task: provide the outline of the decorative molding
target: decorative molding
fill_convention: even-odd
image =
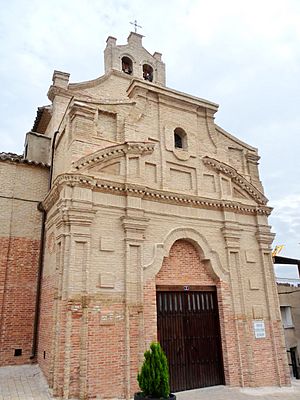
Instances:
[[[249,194],[258,204],[263,205],[267,205],[268,199],[256,188],[240,174],[232,167],[224,163],[212,158],[206,156],[203,159],[203,163],[207,166],[219,172],[221,172],[231,178],[234,183],[235,183]]]
[[[97,109],[85,103],[84,103],[76,101],[69,107],[69,115],[71,122],[76,116],[80,116],[93,121],[95,117],[95,113],[97,112]]]
[[[78,170],[88,166],[89,167],[100,162],[106,161],[129,154],[134,154],[141,155],[150,154],[154,151],[155,143],[149,142],[127,142],[124,144],[116,145],[112,146],[99,150],[92,154],[81,158],[81,159],[73,163],[73,167]]]
[[[252,206],[246,205],[238,201],[228,200],[216,200],[185,194],[173,192],[146,188],[137,184],[133,184],[114,182],[101,179],[95,179],[86,175],[73,173],[61,174],[55,179],[53,187],[42,204],[45,210],[49,210],[59,197],[60,187],[63,185],[74,186],[78,185],[90,188],[95,191],[97,191],[119,195],[124,195],[136,196],[151,201],[157,201],[166,203],[192,207],[230,211],[237,213],[257,215],[270,215],[272,208],[263,205],[257,206]]]
[[[174,154],[176,158],[182,161],[188,161],[191,156],[191,155],[188,150],[184,149],[180,149],[174,148],[173,150],[173,154]]]
[[[52,189],[48,193],[46,197],[40,204],[40,205],[42,209],[43,210],[48,212],[51,208],[59,199],[60,192],[57,185],[56,185],[52,187]]]
[[[149,219],[144,217],[132,216],[126,216],[121,218],[122,223],[126,236],[125,240],[132,241],[141,241],[145,239],[145,231],[147,228],[149,223]]]
[[[131,98],[135,95],[137,91],[141,95],[147,96],[149,91],[154,92],[159,96],[161,102],[164,97],[168,101],[172,100],[172,104],[174,107],[174,101],[179,101],[189,106],[189,107],[194,106],[195,108],[200,106],[212,110],[214,114],[218,109],[218,104],[209,101],[204,99],[189,95],[185,93],[174,90],[163,86],[148,82],[138,78],[133,78],[127,90],[128,97]]]
[[[246,158],[248,162],[252,162],[253,164],[257,165],[259,160],[260,160],[260,158],[257,154],[248,152],[247,154],[246,152]]]
[[[258,242],[261,249],[271,254],[271,246],[273,241],[275,237],[275,234],[271,232],[270,227],[268,226],[260,226],[258,228],[257,227],[256,238]]]
[[[113,237],[111,236],[112,237],[102,236],[104,237],[100,237],[100,241],[99,250],[101,251],[110,252],[114,252],[115,250],[115,242]]]
[[[214,279],[220,279],[226,282],[228,281],[228,271],[221,262],[218,253],[213,249],[211,247],[209,243],[203,235],[195,229],[186,227],[187,228],[176,228],[170,231],[164,238],[162,243],[156,243],[154,249],[153,257],[150,263],[142,265],[145,273],[145,280],[149,279],[149,277],[156,275],[159,271],[162,265],[163,259],[164,257],[168,257],[171,248],[176,241],[182,239],[189,241],[195,246],[199,253],[202,264],[203,262]]]
[[[116,280],[116,276],[114,273],[108,272],[103,272],[99,274],[99,282],[98,286],[101,288],[114,289],[115,287]]]
[[[238,223],[232,222],[225,222],[224,225],[221,229],[224,238],[226,243],[226,248],[231,249],[237,249],[237,251],[240,247],[240,241],[242,230],[239,225]]]
[[[53,101],[56,96],[60,96],[65,97],[70,99],[74,96],[73,95],[68,89],[59,87],[57,86],[51,85],[48,91],[47,95],[49,100],[53,102]]]

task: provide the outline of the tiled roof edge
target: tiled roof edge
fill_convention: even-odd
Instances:
[[[31,165],[36,166],[45,167],[43,168],[48,168],[51,166],[50,165],[45,163],[32,160],[25,159],[24,160],[23,155],[19,155],[14,153],[10,153],[0,152],[0,160],[3,161],[7,161],[14,162]]]

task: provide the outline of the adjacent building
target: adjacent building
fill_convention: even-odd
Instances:
[[[300,379],[300,360],[299,356],[300,352],[300,286],[300,281],[298,278],[299,284],[279,283],[277,286],[280,303],[280,308],[285,339],[291,376]]]

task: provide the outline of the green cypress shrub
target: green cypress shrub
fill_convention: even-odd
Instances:
[[[145,358],[140,372],[137,377],[138,382],[144,396],[147,396],[157,398],[168,398],[170,393],[168,364],[167,359],[159,343],[155,343],[153,342],[150,346],[150,350],[147,350],[144,354]]]

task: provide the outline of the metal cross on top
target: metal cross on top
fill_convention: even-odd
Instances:
[[[136,32],[137,34],[137,28],[141,28],[143,27],[137,24],[137,20],[134,20],[134,22],[130,22],[130,24],[134,25],[135,34]]]

